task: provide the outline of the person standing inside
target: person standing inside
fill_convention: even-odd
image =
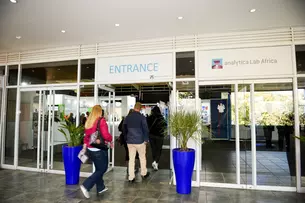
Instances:
[[[123,131],[127,145],[129,153],[129,165],[128,169],[129,179],[130,182],[135,182],[135,170],[134,172],[135,165],[135,161],[136,153],[138,152],[139,154],[141,170],[141,175],[143,179],[144,179],[148,178],[150,174],[147,170],[146,161],[146,146],[149,141],[149,135],[148,137],[149,132],[146,119],[140,112],[142,107],[141,103],[137,102],[134,107],[134,112],[133,112],[125,118],[124,123]]]
[[[104,186],[103,175],[107,171],[108,167],[108,146],[112,141],[112,136],[110,135],[106,121],[102,116],[102,107],[99,105],[95,105],[92,109],[92,111],[89,116],[85,124],[85,135],[84,139],[83,152],[87,152],[85,151],[88,150],[88,155],[94,164],[95,168],[95,172],[91,176],[87,178],[81,186],[80,185],[81,190],[86,198],[90,198],[89,192],[95,184],[96,185],[97,193],[100,194],[108,190],[108,188]],[[102,139],[97,139],[94,144],[90,144],[91,135],[99,131]],[[104,139],[104,143],[100,143],[103,141]]]
[[[153,161],[152,166],[155,171],[159,170],[158,169],[158,165],[162,151],[162,149],[164,137],[166,126],[166,122],[158,106],[155,106],[152,110],[150,115],[147,119],[148,124],[149,128],[149,138],[152,151],[152,155]]]

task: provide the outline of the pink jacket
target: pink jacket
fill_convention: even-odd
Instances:
[[[103,117],[100,122],[100,129],[101,135],[104,139],[106,144],[112,142],[112,137],[108,130],[108,126],[105,119]],[[90,142],[90,138],[91,134],[93,134],[96,130],[97,128],[98,118],[95,123],[91,128],[87,129],[85,129],[85,133],[84,142],[88,148],[94,148],[89,144]]]

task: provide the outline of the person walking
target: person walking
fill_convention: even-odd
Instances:
[[[139,154],[141,170],[141,175],[143,179],[144,179],[148,178],[150,174],[147,170],[146,161],[146,146],[149,141],[149,135],[148,137],[149,132],[146,119],[140,112],[142,107],[141,103],[137,102],[134,107],[134,112],[133,112],[125,118],[123,132],[125,136],[125,140],[126,140],[129,153],[129,165],[128,170],[129,178],[129,182],[135,182],[135,170],[134,172],[135,164],[135,158],[137,151]]]
[[[119,138],[119,142],[121,146],[124,146],[125,152],[125,160],[127,168],[127,175],[128,175],[129,159],[129,153],[127,143],[125,139],[126,136],[124,134],[124,129],[123,131],[124,125],[123,125],[125,118],[126,117],[123,117],[118,127],[118,129],[121,133]],[[128,114],[127,116],[131,114],[134,110],[132,109],[130,109]],[[136,153],[136,160],[139,160],[139,155],[140,154]],[[138,167],[136,170],[135,168],[135,173],[139,172],[138,171]],[[137,165],[137,163],[134,164]]]
[[[152,151],[152,155],[153,161],[152,166],[155,171],[157,171],[160,158],[162,151],[162,149],[164,137],[166,126],[166,122],[158,106],[155,106],[152,110],[150,115],[147,119],[149,130],[149,138]]]
[[[90,198],[89,192],[95,184],[96,185],[97,193],[100,194],[108,190],[108,188],[104,186],[103,174],[107,171],[108,167],[108,146],[112,141],[112,137],[108,131],[108,127],[106,121],[102,116],[102,107],[99,105],[95,105],[92,109],[92,111],[89,116],[85,124],[85,133],[83,149],[83,153],[88,152],[87,154],[94,164],[95,168],[95,172],[89,177],[88,177],[80,187],[82,192],[86,198]],[[92,135],[96,133],[99,132],[101,137],[98,137],[94,143],[91,142]]]

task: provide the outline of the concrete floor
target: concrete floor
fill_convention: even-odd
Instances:
[[[129,184],[126,179],[126,172],[125,168],[118,168],[105,175],[105,181],[110,190],[99,196],[96,196],[94,188],[91,193],[91,199],[85,199],[79,189],[79,185],[73,186],[69,186],[65,185],[65,179],[63,175],[37,173],[24,171],[0,170],[0,203],[15,202],[32,202],[36,203],[45,202],[62,202],[77,203],[82,202],[125,203],[164,203],[168,202],[191,203],[252,203],[256,202],[265,203],[305,203],[305,194],[299,194],[292,192],[281,192],[259,191],[239,190],[215,188],[193,188],[192,195],[180,195],[176,194],[175,187],[168,185],[171,173],[167,170],[162,170],[155,173],[147,180],[143,181],[138,176],[136,184]],[[85,180],[82,177],[81,181]]]

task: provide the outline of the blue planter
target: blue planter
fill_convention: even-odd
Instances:
[[[66,184],[69,185],[75,185],[79,183],[80,171],[81,166],[81,162],[79,158],[78,157],[79,152],[82,150],[82,146],[70,147],[69,147],[66,145],[65,144],[62,148],[63,157],[65,173],[66,180]]]
[[[192,176],[194,168],[195,160],[195,150],[193,149],[189,149],[189,151],[180,151],[180,149],[176,148],[177,149],[173,149],[173,161],[176,179],[176,189],[177,193],[182,194],[190,194],[191,192]]]

